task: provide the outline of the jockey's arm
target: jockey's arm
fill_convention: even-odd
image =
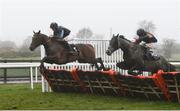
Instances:
[[[49,35],[49,37],[53,37],[53,35]]]
[[[147,33],[148,38],[149,37],[151,41],[149,41],[154,43],[158,41],[157,40],[154,35],[148,32]]]
[[[147,37],[138,37],[140,38],[136,38],[134,43],[137,44],[141,43],[143,41],[145,41],[143,40]]]

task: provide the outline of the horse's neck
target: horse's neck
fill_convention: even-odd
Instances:
[[[128,41],[123,40],[118,42],[121,42],[119,44],[121,45],[117,47],[121,48],[121,49],[125,54],[125,52],[129,52],[130,48],[130,43],[126,42]]]
[[[57,52],[62,51],[66,49],[64,45],[63,46],[63,41],[61,44],[61,41],[57,41],[52,39],[53,38],[46,38],[44,44],[43,45],[45,49],[46,54],[49,55],[56,53],[59,53]]]
[[[132,57],[133,53],[133,49],[132,49],[134,46],[134,44],[129,41],[123,40],[119,41],[120,43],[119,49],[120,47],[123,52],[123,59],[125,60]]]
[[[50,38],[48,37],[43,37],[42,40],[42,44],[46,50],[49,46],[50,44]]]

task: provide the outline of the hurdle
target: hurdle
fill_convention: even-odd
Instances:
[[[89,40],[82,40],[80,41],[73,41],[73,43],[86,43],[86,42],[90,43],[95,47],[96,51],[96,57],[103,57],[105,67],[112,69],[108,71],[95,71],[95,69],[91,67],[87,64],[78,64],[77,62],[69,63],[62,65],[45,65],[45,67],[40,67],[40,71],[42,75],[42,92],[72,92],[85,93],[105,95],[121,96],[130,97],[144,98],[148,100],[160,100],[164,101],[180,102],[180,72],[166,72],[160,71],[152,76],[149,76],[149,72],[145,72],[139,76],[134,76],[128,75],[127,71],[117,68],[116,63],[118,61],[123,61],[122,55],[122,51],[115,52],[110,58],[104,53],[107,48],[108,40],[101,41]],[[44,49],[41,47],[41,58],[45,56]],[[174,64],[180,65],[179,61]]]
[[[41,73],[45,79],[46,79],[48,84],[53,92],[71,92],[86,93],[104,95],[123,96],[128,97],[143,98],[149,100],[159,100],[166,101],[179,102],[180,104],[180,72],[169,72],[157,71],[159,72],[152,75],[154,76],[141,76],[123,75],[113,70],[105,71],[85,71],[74,68],[73,69],[69,71],[65,70],[53,69],[48,69],[44,67],[40,68]]]

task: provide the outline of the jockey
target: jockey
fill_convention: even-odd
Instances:
[[[156,60],[160,58],[156,56],[158,55],[155,55],[152,53],[153,52],[148,49],[152,49],[152,47],[151,43],[156,43],[157,41],[157,40],[154,35],[150,33],[145,31],[145,30],[140,28],[140,29],[137,30],[137,32],[138,38],[135,38],[135,42],[133,43],[137,44],[141,44],[139,43],[144,42],[143,46],[144,44],[146,46],[148,50],[147,51],[144,52],[146,52],[145,55],[148,59],[152,58],[152,59]]]
[[[138,29],[137,31],[137,35],[140,37],[136,39],[135,43],[138,44],[142,42],[143,41],[147,44],[152,43],[156,43],[157,41],[157,40],[154,36],[154,35],[148,32],[147,32],[143,29]]]
[[[59,25],[55,22],[52,22],[50,25],[50,27],[53,31],[53,36],[58,39],[60,40],[58,41],[61,41],[70,34],[71,31],[68,29],[62,26],[57,26]],[[69,47],[67,47],[70,52],[68,53],[73,54],[74,54],[74,51],[70,45],[68,44],[67,46]]]

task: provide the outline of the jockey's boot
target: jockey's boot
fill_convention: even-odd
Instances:
[[[147,59],[148,60],[152,61],[153,59],[155,61],[160,59],[160,57],[156,54],[152,52],[154,51],[149,51],[151,50],[147,51],[145,55]]]
[[[73,55],[77,56],[78,54],[77,50],[76,52],[68,43],[68,47],[69,51],[68,53],[71,55]]]

